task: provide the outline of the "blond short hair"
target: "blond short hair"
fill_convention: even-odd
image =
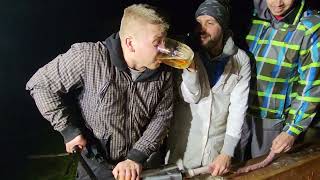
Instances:
[[[143,25],[143,23],[147,23],[157,25],[159,25],[163,32],[165,32],[169,29],[169,25],[166,21],[164,17],[159,14],[154,7],[146,4],[134,4],[124,9],[123,17],[122,17],[119,34],[121,39],[122,38],[126,35],[133,35],[139,32],[133,32],[132,29],[140,23],[140,25]]]

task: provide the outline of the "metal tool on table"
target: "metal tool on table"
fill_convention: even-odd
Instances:
[[[191,178],[198,175],[211,173],[209,171],[209,167],[203,167],[192,169],[185,169],[183,165],[182,160],[178,160],[176,164],[167,165],[161,168],[146,170],[142,172],[141,178],[144,180],[181,180],[184,178]]]

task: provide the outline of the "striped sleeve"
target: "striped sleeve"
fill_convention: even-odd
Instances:
[[[38,70],[31,78],[26,85],[26,89],[30,91],[30,93],[34,100],[39,110],[43,117],[49,121],[55,130],[59,131],[63,136],[66,143],[71,140],[76,136],[80,134],[80,130],[76,127],[75,127],[70,123],[74,117],[70,114],[71,112],[69,108],[65,104],[63,100],[62,96],[72,90],[81,86],[84,72],[84,63],[82,55],[82,48],[80,48],[80,44],[75,44],[65,53],[58,56],[53,60],[43,67]]]
[[[320,23],[318,23],[305,32],[306,37],[307,41],[302,44],[300,53],[300,57],[298,66],[299,80],[295,83],[293,87],[293,91],[291,95],[292,101],[289,111],[288,119],[290,123],[285,126],[284,130],[289,134],[294,136],[298,135],[305,130],[309,125],[316,114],[316,110],[319,105],[320,101],[320,62],[319,58],[320,50],[320,44],[319,40],[320,34]]]

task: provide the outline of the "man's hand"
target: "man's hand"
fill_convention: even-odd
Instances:
[[[192,72],[196,72],[196,67],[194,59],[193,58],[192,62],[187,69],[188,71]]]
[[[142,165],[134,161],[128,159],[126,160],[121,162],[117,164],[115,168],[114,168],[112,172],[115,178],[115,179],[120,180],[139,180],[140,178],[140,174],[142,170]]]
[[[278,153],[285,152],[289,151],[292,147],[296,138],[297,137],[287,134],[289,133],[283,132],[282,132],[273,140],[271,150],[272,151],[275,153]]]
[[[81,134],[77,136],[72,140],[67,143],[66,144],[66,151],[69,153],[74,153],[72,152],[74,147],[77,146],[82,150],[86,145],[87,143],[86,139],[81,135]]]
[[[231,157],[229,155],[223,154],[221,154],[217,156],[211,164],[209,164],[209,168],[212,176],[217,176],[222,175],[228,172],[231,164]]]

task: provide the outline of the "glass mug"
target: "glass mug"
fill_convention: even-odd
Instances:
[[[182,69],[188,68],[192,62],[193,61],[194,53],[190,47],[185,44],[175,40],[168,38],[166,38],[164,44],[164,48],[158,46],[157,48],[159,52],[159,53],[156,58],[158,60],[165,64],[175,68]]]

